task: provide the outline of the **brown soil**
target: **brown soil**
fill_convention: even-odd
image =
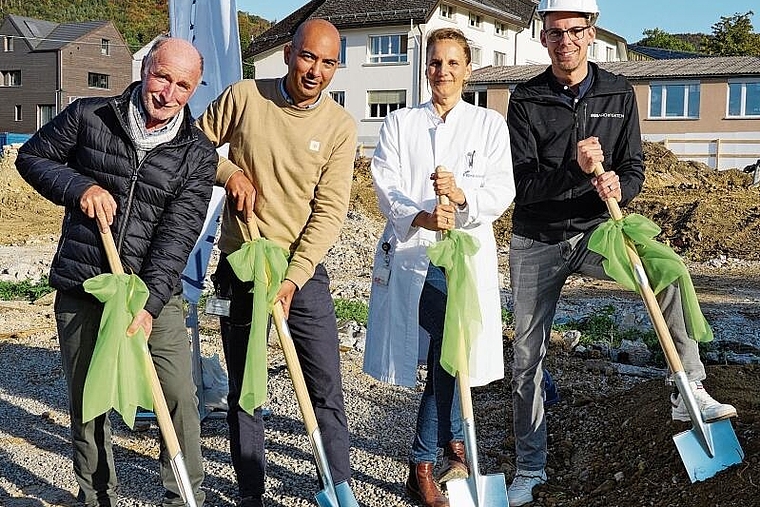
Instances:
[[[661,379],[643,381],[616,374],[602,362],[579,359],[555,344],[546,361],[559,387],[562,401],[549,409],[549,483],[536,489],[538,507],[684,506],[701,507],[760,505],[760,366],[710,366],[705,384],[714,398],[734,404],[740,414],[732,423],[746,456],[743,462],[706,481],[691,484],[671,437],[691,425],[671,422],[666,387]],[[626,211],[647,215],[664,229],[659,239],[671,244],[677,252],[690,261],[705,261],[722,255],[748,260],[760,260],[760,190],[750,187],[751,177],[736,170],[717,173],[702,165],[680,162],[660,145],[646,145],[647,181],[643,192]],[[59,231],[61,211],[30,190],[7,162],[0,168],[0,245],[19,245],[41,235],[55,235]],[[478,431],[484,442],[494,443],[482,450],[486,466],[498,466],[510,479],[514,464],[513,440],[492,442],[495,435],[511,434],[511,409],[508,380],[474,390],[474,400],[479,414]],[[759,301],[760,283],[757,268],[736,267],[731,271],[696,273],[694,277],[699,295],[705,293],[711,305],[731,304],[726,295],[739,287],[750,292],[753,301]],[[365,159],[355,173],[353,208],[378,219],[378,212]],[[509,212],[497,223],[497,237],[505,245],[509,234]],[[592,285],[572,297],[591,296],[596,287]]]

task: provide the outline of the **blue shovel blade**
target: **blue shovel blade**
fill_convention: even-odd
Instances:
[[[710,457],[700,440],[699,435],[694,429],[682,432],[673,437],[679,453],[692,483],[705,480],[725,469],[742,462],[744,453],[739,443],[729,420],[723,420],[706,424],[707,431],[711,434],[715,456]]]
[[[342,482],[334,486],[334,496],[330,494],[327,488],[322,490],[314,496],[319,507],[359,507],[358,503],[348,483],[349,482]]]

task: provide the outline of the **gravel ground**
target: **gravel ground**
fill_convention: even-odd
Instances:
[[[67,404],[51,305],[0,301],[0,411],[0,507],[75,506],[76,487],[71,467]],[[343,376],[352,447],[353,489],[361,505],[368,507],[411,506],[403,490],[408,450],[412,437],[421,385],[416,389],[401,388],[378,383],[361,373],[361,345],[343,352]],[[317,490],[316,470],[281,352],[274,344],[269,351],[269,408],[273,412],[265,424],[268,465],[266,505],[282,507],[315,505],[313,497]],[[162,494],[157,470],[158,431],[154,424],[133,432],[114,414],[114,445],[123,506],[156,506]],[[351,212],[339,242],[325,260],[333,280],[333,293],[337,297],[367,300],[369,292],[370,265],[380,225]],[[474,390],[482,473],[502,473],[511,481],[513,462],[507,380]],[[230,462],[226,422],[215,413],[202,422],[202,446],[207,476],[204,484],[208,507],[235,505],[236,486]],[[55,246],[49,238],[25,247],[0,247],[0,266],[6,266],[0,276],[4,279],[35,278],[46,271]],[[557,318],[591,314],[601,304],[614,304],[622,314],[637,298],[610,292],[609,286],[575,277],[569,281],[567,291],[598,292],[597,299],[562,300]],[[728,299],[735,298],[735,306],[712,308],[708,299],[705,311],[720,336],[729,341],[750,329],[758,341],[755,315],[738,315],[735,309],[759,300],[756,293],[746,294],[738,287]],[[206,357],[222,354],[214,317],[201,319],[201,353]],[[614,377],[614,388],[602,385],[597,374],[587,392],[627,389],[643,380],[622,375]],[[511,295],[505,291],[504,302],[509,308]],[[502,286],[509,287],[502,268]],[[559,366],[554,371],[563,374]]]
[[[0,364],[7,366],[0,369],[0,505],[18,507],[75,505],[76,485],[71,467],[67,404],[52,307],[41,302],[33,305],[21,302],[0,302]],[[412,436],[420,390],[388,386],[374,381],[361,372],[362,352],[354,349],[343,352],[344,387],[351,433],[352,465],[355,471],[353,489],[362,506],[410,505],[403,492],[408,446]],[[313,496],[318,490],[314,461],[281,351],[273,338],[269,356],[269,408],[272,412],[266,423],[266,445],[268,461],[266,506],[314,506]],[[111,416],[114,426],[114,448],[123,506],[156,506],[163,492],[158,476],[158,430],[154,422],[132,432],[116,414]],[[340,243],[331,252],[327,263],[335,281],[333,290],[336,297],[367,299],[371,261],[379,226],[352,214]],[[237,488],[230,462],[226,423],[221,412],[213,412],[202,423],[202,446],[206,472],[204,486],[209,507],[235,505]],[[1,280],[35,279],[46,272],[55,247],[52,238],[45,238],[21,251],[19,247],[0,247]],[[201,317],[201,351],[204,357],[222,354],[215,318]]]

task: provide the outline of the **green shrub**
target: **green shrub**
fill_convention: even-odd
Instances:
[[[22,300],[33,301],[55,290],[49,286],[47,277],[43,277],[40,281],[34,282],[27,280],[16,282],[0,281],[0,300]]]
[[[336,318],[340,324],[347,321],[355,321],[366,326],[368,319],[368,304],[363,301],[338,298],[334,300]]]

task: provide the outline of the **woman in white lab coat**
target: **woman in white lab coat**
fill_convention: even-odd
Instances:
[[[476,107],[462,100],[463,88],[471,73],[470,48],[461,30],[446,28],[433,31],[428,35],[426,76],[432,93],[432,100],[417,107],[396,110],[386,117],[372,163],[372,174],[381,210],[388,220],[376,251],[363,370],[381,381],[414,387],[419,357],[427,359],[427,379],[418,415],[416,433],[410,455],[410,473],[405,486],[409,495],[426,506],[449,506],[432,474],[438,448],[442,446],[447,459],[438,481],[468,476],[456,381],[439,365],[446,300],[446,280],[441,268],[431,265],[425,249],[436,241],[438,232],[458,228],[477,238],[481,246],[474,260],[483,329],[472,347],[470,361],[471,385],[482,385],[504,377],[500,296],[496,249],[492,223],[510,206],[515,194],[508,131],[504,117],[492,110]],[[448,196],[449,205],[437,204],[437,196]],[[434,172],[437,166],[444,166],[444,172]]]

